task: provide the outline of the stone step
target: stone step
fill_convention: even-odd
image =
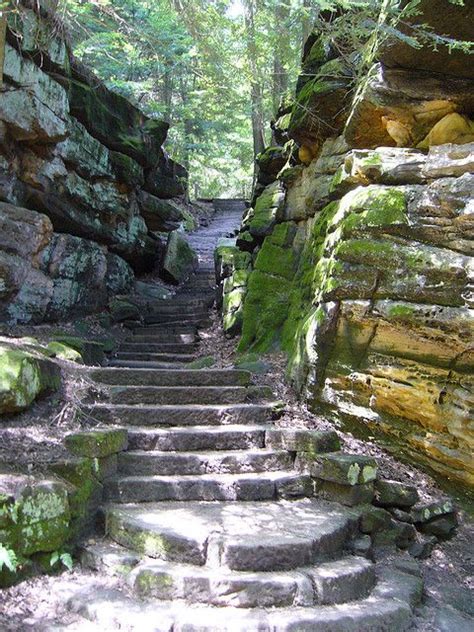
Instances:
[[[291,607],[275,609],[251,609],[231,607],[190,606],[179,600],[166,602],[144,602],[129,596],[117,589],[99,587],[92,582],[90,587],[82,587],[66,602],[69,610],[101,626],[102,630],[124,630],[132,632],[404,632],[410,628],[412,615],[410,603],[398,598],[397,586],[394,581],[386,583],[393,589],[387,591],[390,597],[376,594],[365,599],[341,606],[301,607]],[[409,587],[416,578],[403,573]]]
[[[207,425],[208,426],[216,426],[242,424],[247,425],[266,424],[279,413],[279,402],[270,402],[266,404],[243,404],[219,406],[215,405],[141,406],[100,404],[81,407],[83,414],[96,421],[113,424],[145,427],[150,426],[166,428],[177,426],[190,427]]]
[[[240,571],[265,572],[294,570],[300,567],[308,567],[341,555],[344,546],[356,531],[358,520],[358,512],[310,498],[288,501],[269,501],[237,503],[231,502],[191,502],[187,503],[163,502],[152,504],[109,505],[105,507],[106,525],[106,534],[116,543],[152,558],[191,565]]]
[[[179,354],[189,354],[196,351],[199,345],[195,342],[186,343],[166,342],[160,343],[148,341],[144,342],[137,341],[131,340],[133,341],[121,342],[119,349],[120,352],[156,353]]]
[[[177,476],[137,476],[119,477],[108,482],[104,489],[107,500],[111,502],[130,503],[145,503],[165,501],[218,501],[234,501],[273,500],[279,498],[299,498],[308,496],[314,493],[313,485],[310,476],[297,474],[293,471],[272,471],[274,472],[243,474],[216,474]]]
[[[153,325],[153,328],[157,330],[163,330],[164,328],[174,330],[183,327],[190,327],[205,328],[211,326],[212,322],[207,311],[203,316],[193,315],[182,315],[180,314],[163,317],[159,315],[146,315],[144,319],[145,325]]]
[[[182,319],[200,321],[209,318],[209,313],[208,309],[199,311],[194,309],[188,309],[184,307],[177,306],[170,310],[165,311],[157,310],[150,310],[145,317],[146,322],[151,323],[164,323],[177,321]]]
[[[241,370],[227,369],[216,370],[212,369],[188,370],[118,369],[100,368],[91,370],[89,374],[95,381],[111,385],[171,386],[246,386],[250,384],[251,376],[249,372]]]
[[[150,326],[146,327],[149,333],[161,333],[164,331],[168,331],[173,334],[191,330],[195,332],[196,328],[203,328],[211,326],[212,322],[211,320],[207,318],[202,320],[190,319],[182,319],[161,323],[150,320],[146,317],[145,322]]]
[[[143,360],[112,359],[108,363],[108,367],[115,368],[145,369],[178,370],[186,369],[187,365],[186,363],[168,362],[155,362]]]
[[[188,428],[157,429],[139,428],[133,428],[128,430],[129,442],[129,450],[187,451],[204,450],[241,450],[265,447],[265,438],[266,428],[260,426],[230,425],[221,427],[203,426],[196,426]]]
[[[340,604],[367,597],[375,584],[375,565],[366,559],[358,557],[348,557],[340,560],[323,563],[316,567],[300,568],[295,571],[273,572],[229,571],[218,568],[194,567],[189,565],[158,561],[141,564],[131,573],[130,582],[141,597],[163,600],[173,600],[180,599],[192,604],[200,603],[216,606],[231,606],[241,608],[280,608],[292,606],[306,606]]]
[[[156,302],[150,304],[152,309],[158,314],[167,314],[169,313],[173,314],[186,313],[197,314],[207,313],[208,306],[206,301],[195,299],[184,299]]]
[[[118,464],[119,474],[123,476],[163,476],[221,474],[233,474],[267,472],[281,470],[290,470],[293,466],[293,459],[290,453],[282,450],[247,449],[242,451],[190,452],[149,451],[137,450],[124,452],[119,455]]]
[[[209,405],[247,403],[270,400],[272,396],[271,390],[267,387],[219,386],[122,386],[110,386],[104,395],[111,404],[132,404],[136,405],[159,404],[173,405],[196,404]]]
[[[178,334],[168,334],[165,332],[158,334],[151,334],[143,333],[144,329],[136,329],[133,335],[124,339],[124,343],[167,344],[194,344],[198,341],[194,332]]]
[[[150,353],[135,351],[122,351],[120,350],[115,354],[114,359],[121,361],[138,361],[147,362],[182,363],[191,362],[196,359],[195,354],[175,353]]]

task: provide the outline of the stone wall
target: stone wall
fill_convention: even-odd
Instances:
[[[261,155],[259,185],[267,186],[250,209],[235,244],[222,246],[218,261],[223,277],[224,326],[231,333],[241,331],[240,350],[268,351],[281,348],[288,354],[288,376],[316,412],[323,410],[343,420],[358,432],[383,437],[401,454],[405,454],[459,485],[474,486],[472,417],[473,321],[472,316],[474,148],[474,75],[470,57],[425,49],[416,53],[401,42],[385,47],[354,98],[349,93],[350,73],[336,56],[337,47],[315,34],[310,38],[294,108],[277,122],[282,140],[297,140]],[[471,8],[450,6],[450,20],[443,32],[462,39],[465,27],[474,17]],[[441,9],[423,1],[424,14],[418,21],[436,24]],[[277,157],[286,161],[275,182],[267,182]],[[243,254],[250,259],[251,270],[238,271]]]
[[[168,124],[148,118],[123,97],[109,90],[93,73],[74,58],[60,25],[47,8],[52,3],[23,0],[10,15],[5,52],[4,80],[0,96],[0,239],[0,318],[9,322],[36,323],[93,311],[104,306],[111,294],[129,292],[134,274],[159,269],[165,257],[169,233],[180,228],[190,218],[178,201],[186,192],[187,172],[167,155],[162,146],[167,136]]]

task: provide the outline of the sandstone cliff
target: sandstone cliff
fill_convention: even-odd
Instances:
[[[474,141],[474,75],[471,57],[458,51],[452,55],[426,47],[415,52],[403,42],[385,45],[354,95],[350,69],[331,41],[313,33],[308,43],[295,103],[275,124],[276,137],[282,146],[270,148],[260,159],[260,178],[254,202],[245,219],[236,245],[224,242],[218,252],[225,329],[230,333],[241,332],[240,350],[284,350],[288,356],[288,377],[316,411],[323,410],[353,425],[357,432],[381,436],[405,454],[452,480],[472,488],[474,481],[472,413],[473,323],[472,317]],[[442,1],[421,3],[424,14],[420,19],[454,38],[468,39],[474,16],[472,7],[449,7],[449,21],[440,25]],[[283,145],[290,137],[298,143]]]
[[[161,270],[167,254],[168,236],[190,218],[175,200],[186,193],[187,171],[171,159],[162,148],[169,128],[165,122],[148,118],[123,97],[111,91],[73,56],[61,26],[49,10],[54,3],[23,0],[9,16],[5,54],[4,77],[0,101],[0,321],[15,323],[40,323],[95,311],[103,307],[111,295],[128,293],[133,285],[135,272]],[[177,237],[172,237],[174,251]]]

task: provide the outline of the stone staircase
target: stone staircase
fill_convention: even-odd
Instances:
[[[168,631],[260,631],[400,631],[409,628],[413,606],[419,597],[419,579],[403,566],[386,568],[361,555],[355,555],[353,544],[359,536],[360,510],[315,498],[313,478],[294,468],[296,452],[273,440],[272,421],[281,407],[268,388],[253,386],[250,373],[239,370],[188,369],[187,364],[197,354],[199,327],[207,325],[209,308],[213,301],[213,270],[204,267],[169,301],[158,302],[145,317],[145,324],[124,341],[108,367],[90,371],[102,395],[102,401],[86,404],[84,412],[100,423],[124,426],[128,429],[128,449],[119,454],[117,473],[105,484],[105,539],[84,546],[82,564],[100,575],[118,575],[126,580],[127,589],[105,589],[88,585],[69,600],[69,608],[106,630]],[[333,433],[319,433],[317,447],[321,452],[334,450]]]

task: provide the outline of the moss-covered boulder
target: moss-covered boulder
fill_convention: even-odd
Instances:
[[[251,235],[258,238],[263,238],[271,233],[277,222],[281,221],[285,198],[285,191],[280,182],[275,182],[267,187],[257,200],[250,219],[248,229]]]
[[[61,342],[56,341],[52,341],[47,344],[47,349],[56,357],[63,360],[79,363],[83,363],[83,359],[81,355],[77,350],[70,346]]]
[[[102,458],[122,451],[126,449],[128,441],[128,434],[126,429],[120,429],[114,428],[112,429],[96,429],[88,431],[73,433],[66,436],[65,441],[66,446],[73,455],[94,458]]]
[[[184,235],[178,231],[172,231],[168,237],[165,256],[162,268],[162,276],[168,281],[172,283],[177,284],[185,280],[197,267],[197,258],[196,254],[189,244]]]
[[[30,477],[19,475],[0,475],[0,544],[6,548],[15,552],[17,558],[23,559],[40,552],[50,552],[60,549],[69,538],[70,510],[67,485],[51,480],[35,480]]]
[[[60,371],[59,366],[40,355],[12,345],[0,344],[0,414],[15,413],[27,409],[39,395],[57,389],[60,384]]]
[[[139,308],[134,304],[124,298],[114,298],[109,302],[109,306],[111,317],[114,322],[133,321],[141,321],[141,313]]]

